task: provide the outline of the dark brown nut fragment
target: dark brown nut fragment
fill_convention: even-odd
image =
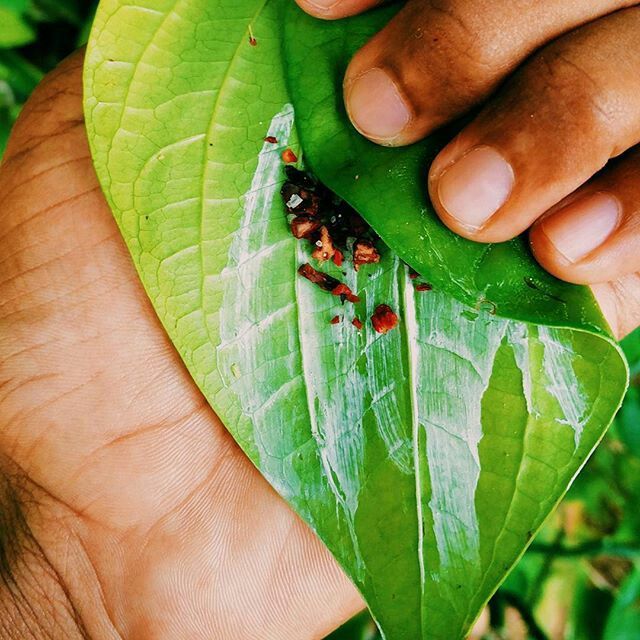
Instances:
[[[336,279],[313,268],[310,264],[307,263],[300,266],[298,270],[299,274],[326,291],[332,293],[339,287],[344,286]]]
[[[301,200],[296,207],[296,212],[311,216],[318,216],[321,212],[321,201],[318,195],[302,188],[299,195]]]
[[[308,238],[319,229],[321,225],[320,221],[311,218],[307,216],[296,216],[291,222],[291,230],[293,235],[298,239]]]
[[[288,182],[292,183],[300,188],[306,188],[304,189],[314,190],[318,183],[307,173],[292,166],[285,166],[285,172]]]
[[[374,264],[380,262],[380,255],[374,244],[371,241],[363,239],[357,239],[353,246],[353,262],[357,271],[362,264]]]
[[[399,321],[397,314],[386,304],[381,304],[376,309],[371,319],[374,330],[378,333],[382,334],[386,334],[397,326]]]
[[[333,259],[335,252],[335,248],[327,226],[322,226],[320,229],[320,235],[315,244],[317,248],[312,252],[312,257],[322,263]]]

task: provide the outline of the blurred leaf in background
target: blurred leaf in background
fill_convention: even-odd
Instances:
[[[0,159],[6,145],[10,130],[24,103],[42,77],[75,49],[86,42],[97,0],[0,0]]]
[[[622,585],[617,598],[610,612],[604,633],[604,640],[637,640],[640,633],[640,565],[636,565],[634,569]]]
[[[622,342],[631,366],[632,385],[613,427],[576,481],[556,513],[552,516],[513,572],[491,601],[482,626],[485,640],[640,640],[640,330]],[[87,39],[97,0],[0,0],[0,158],[6,144],[10,129],[22,106],[41,78]],[[329,640],[381,640],[368,614],[361,614],[331,636]]]

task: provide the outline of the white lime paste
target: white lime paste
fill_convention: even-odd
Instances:
[[[274,243],[268,240],[274,224],[273,212],[282,215],[277,194],[282,181],[280,150],[265,142],[252,183],[245,197],[243,218],[233,240],[222,276],[225,283],[220,315],[221,342],[218,348],[219,366],[223,379],[238,395],[244,412],[254,424],[257,448],[265,461],[272,455],[267,433],[274,432],[281,440],[295,425],[282,417],[280,402],[305,385],[308,416],[326,479],[347,521],[360,572],[364,571],[354,527],[362,475],[365,437],[361,424],[369,394],[380,432],[392,459],[403,473],[418,472],[425,461],[432,486],[430,503],[441,568],[479,566],[479,529],[475,507],[475,495],[480,473],[478,446],[482,437],[481,399],[489,384],[496,352],[505,338],[512,345],[517,365],[523,374],[523,390],[529,411],[534,413],[529,356],[529,329],[525,324],[483,317],[475,321],[451,323],[451,318],[464,313],[468,308],[442,294],[416,295],[405,268],[396,257],[392,269],[403,272],[404,287],[396,286],[386,300],[394,308],[404,307],[404,328],[409,344],[409,377],[413,407],[412,439],[403,433],[393,381],[379,365],[391,349],[393,357],[401,357],[400,339],[381,340],[365,323],[366,372],[358,369],[357,362],[363,351],[358,335],[347,319],[327,335],[327,317],[336,307],[336,299],[317,292],[300,278],[295,283],[296,302],[282,308],[270,308],[268,295],[250,295],[268,285],[283,250],[296,250],[298,264],[308,259],[300,243],[288,237]],[[543,367],[549,382],[547,389],[557,400],[565,415],[563,422],[573,428],[577,447],[584,424],[585,403],[570,365],[572,352],[563,342],[562,332],[542,327],[538,339],[544,346]],[[288,104],[272,121],[268,133],[285,146],[293,129],[293,108]],[[427,569],[423,555],[423,527],[421,473],[416,473],[420,564],[424,583]],[[289,367],[290,379],[285,385],[275,384],[269,378],[269,363],[279,358]],[[305,490],[296,484],[295,474],[285,472],[278,490],[287,497]],[[285,328],[298,317],[297,344],[288,344],[284,351],[278,342],[295,333]],[[418,443],[420,429],[426,434],[427,458],[421,458]],[[347,267],[347,284],[355,288],[355,271]],[[375,294],[368,297],[367,317],[372,314]],[[374,272],[370,285],[375,293],[376,277]],[[322,344],[329,334],[332,343]]]

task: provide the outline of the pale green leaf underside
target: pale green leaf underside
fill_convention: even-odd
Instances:
[[[606,340],[586,332],[533,326],[474,312],[443,293],[415,293],[402,262],[388,250],[379,269],[348,270],[347,279],[363,298],[355,311],[364,319],[382,301],[402,311],[401,329],[381,337],[367,324],[360,334],[349,323],[353,312],[294,274],[307,253],[288,232],[278,193],[282,177],[281,148],[297,147],[294,115],[283,80],[278,11],[284,0],[102,0],[88,51],[85,77],[87,125],[98,175],[144,284],[162,322],[200,388],[244,450],[271,483],[323,539],[364,594],[388,640],[451,640],[460,639],[596,444],[620,402],[627,370],[617,350]],[[328,319],[345,312],[348,321],[333,327]],[[259,43],[249,46],[249,24]],[[266,135],[277,136],[279,145],[263,142]]]

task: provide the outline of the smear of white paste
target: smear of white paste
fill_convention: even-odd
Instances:
[[[259,154],[257,167],[251,185],[244,198],[243,215],[230,247],[227,264],[220,276],[223,283],[223,301],[220,308],[220,343],[217,349],[218,367],[223,380],[239,397],[244,414],[249,416],[254,427],[255,442],[266,469],[271,466],[281,471],[270,474],[270,479],[285,497],[294,495],[301,490],[297,474],[278,458],[278,440],[286,442],[295,432],[295,416],[289,416],[283,408],[283,402],[303,385],[299,369],[299,350],[294,340],[295,333],[288,328],[296,321],[294,303],[281,307],[274,297],[263,293],[275,286],[274,275],[282,261],[282,252],[294,249],[295,238],[285,238],[275,244],[267,240],[273,236],[275,225],[282,225],[282,211],[274,211],[274,200],[282,182],[281,149],[266,141]],[[281,145],[286,145],[292,132],[294,113],[290,104],[272,119],[267,135],[276,137]],[[282,384],[283,377],[289,381]]]
[[[496,353],[505,335],[508,323],[495,318],[485,319],[481,316],[474,321],[462,322],[464,306],[442,294],[433,292],[429,295],[416,295],[416,306],[419,349],[417,353],[417,379],[423,381],[418,394],[419,424],[426,432],[428,466],[431,484],[431,498],[429,504],[433,519],[441,573],[448,569],[467,570],[471,567],[480,567],[480,536],[475,504],[475,494],[480,476],[479,443],[482,437],[481,402],[490,381]],[[454,321],[460,315],[461,321]],[[437,380],[435,385],[428,383]]]
[[[410,371],[401,371],[404,366],[403,348],[403,327],[382,337],[373,331],[367,321],[365,325],[367,379],[373,410],[378,427],[378,431],[387,448],[389,457],[404,474],[412,474],[414,469],[412,433],[407,423],[407,417],[400,412],[401,403],[397,392],[402,393]],[[398,257],[394,255],[391,261],[390,272],[394,275],[389,279],[389,274],[379,269],[368,274],[366,315],[368,319],[373,315],[376,305],[383,301],[396,311],[404,306],[400,291],[400,281],[405,275],[406,267],[402,265]],[[410,336],[407,344],[412,343]]]
[[[587,401],[573,368],[573,363],[575,356],[573,349],[567,342],[566,332],[553,328],[539,327],[539,340],[544,347],[543,358],[543,369],[548,381],[546,389],[557,401],[565,417],[557,422],[568,425],[573,429],[576,449],[579,445],[583,430],[588,420],[587,411]]]
[[[347,522],[357,565],[357,578],[364,578],[364,566],[355,529],[355,519],[359,504],[359,492],[363,481],[362,474],[365,440],[363,420],[366,409],[365,401],[367,380],[357,365],[362,353],[358,331],[346,320],[335,326],[335,331],[327,331],[329,317],[345,311],[338,305],[338,299],[310,286],[306,280],[300,278],[295,281],[299,318],[298,325],[312,431],[317,444],[326,477]],[[356,277],[353,269],[346,268],[346,284],[356,290]],[[298,263],[309,261],[305,247],[298,243]]]
[[[296,265],[308,261],[307,249],[288,234],[274,244],[273,239],[282,233],[282,209],[274,204],[282,179],[282,163],[279,151],[266,142],[259,155],[258,164],[251,186],[245,197],[243,218],[231,244],[227,265],[223,271],[224,291],[220,314],[221,342],[218,348],[218,364],[224,383],[238,395],[243,411],[251,420],[262,467],[281,495],[300,501],[303,495],[322,496],[320,488],[311,487],[309,475],[296,473],[295,461],[278,459],[280,450],[295,451],[295,438],[309,429],[309,423],[326,479],[349,530],[346,542],[352,545],[343,553],[355,556],[361,578],[365,569],[358,546],[355,525],[364,455],[365,437],[363,431],[367,378],[358,370],[357,361],[362,352],[357,331],[346,321],[335,331],[329,331],[328,318],[343,311],[338,299],[319,290],[300,277],[295,282],[297,304],[293,302],[284,307],[278,306],[278,297],[264,294],[278,284],[277,273],[281,274],[280,284],[290,287],[290,263],[282,260],[283,252],[296,252]],[[281,146],[286,145],[292,130],[294,113],[288,104],[272,121],[267,135],[277,137]],[[355,288],[355,274],[351,268],[348,283]],[[308,412],[299,404],[306,394]],[[291,329],[298,323],[298,332]]]
[[[419,439],[421,434],[419,397],[419,370],[418,345],[419,331],[418,327],[415,297],[416,293],[409,275],[409,268],[404,268],[404,319],[408,345],[409,382],[411,395],[412,427],[412,443],[416,490],[416,503],[418,534],[418,558],[421,582],[421,604],[424,599],[426,584],[425,542],[424,527],[425,527],[422,494],[422,464]]]
[[[508,325],[507,339],[512,348],[514,353],[516,364],[522,374],[523,391],[529,415],[538,415],[534,407],[529,346],[529,329],[527,325],[523,323],[513,322]]]

